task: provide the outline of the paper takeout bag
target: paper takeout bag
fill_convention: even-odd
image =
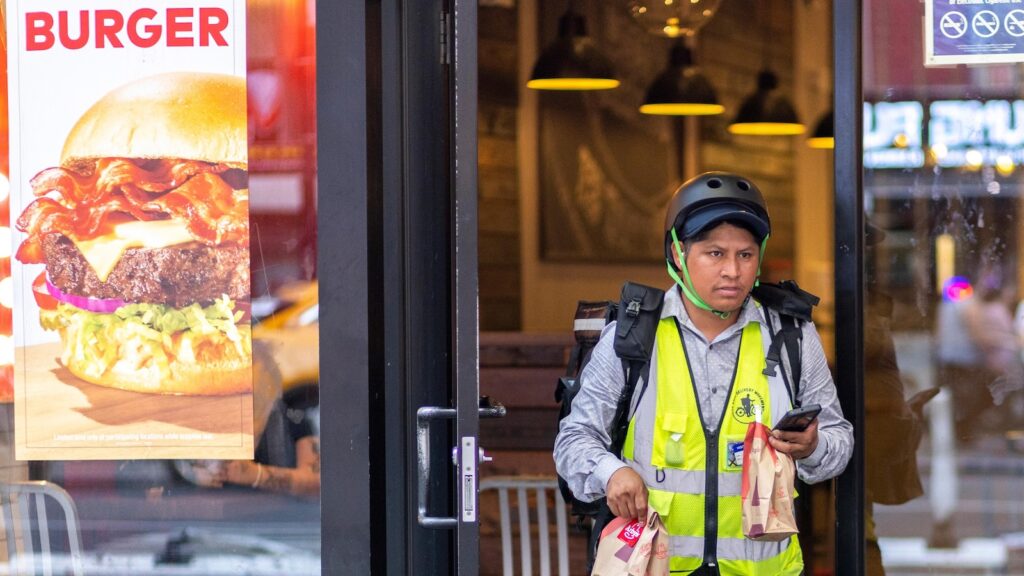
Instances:
[[[744,456],[742,472],[742,522],[744,535],[752,539],[759,540],[782,541],[798,532],[793,505],[793,495],[795,491],[795,465],[791,456],[778,452],[767,442],[770,431],[763,423],[752,422],[748,428],[744,444]]]
[[[592,576],[669,576],[668,536],[657,512],[651,510],[646,522],[616,518],[606,526],[601,535],[595,560]]]

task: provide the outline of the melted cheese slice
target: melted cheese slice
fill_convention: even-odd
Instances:
[[[194,241],[185,224],[180,221],[171,219],[155,221],[138,221],[123,223],[115,226],[113,233],[88,240],[80,240],[72,239],[101,282],[106,282],[109,275],[129,248],[142,248],[153,249],[188,243]]]

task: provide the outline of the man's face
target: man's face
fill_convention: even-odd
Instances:
[[[711,230],[703,240],[684,244],[685,255],[691,281],[697,294],[713,309],[728,312],[739,309],[754,286],[759,266],[759,248],[752,234],[744,229],[724,222]],[[675,253],[677,267],[679,255]]]

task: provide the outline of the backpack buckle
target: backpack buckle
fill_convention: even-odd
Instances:
[[[636,318],[640,314],[642,301],[640,297],[635,297],[628,303],[626,312],[628,316]]]

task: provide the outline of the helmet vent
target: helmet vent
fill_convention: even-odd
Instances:
[[[720,188],[722,185],[722,181],[718,179],[712,179],[708,180],[707,185],[709,188],[716,189]]]
[[[750,185],[745,181],[744,180],[741,180],[737,181],[737,186],[740,190],[744,191],[748,191],[750,189]]]

